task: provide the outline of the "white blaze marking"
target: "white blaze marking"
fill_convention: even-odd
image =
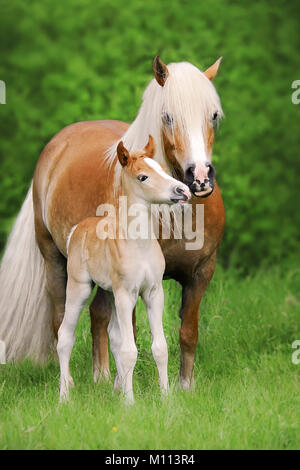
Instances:
[[[167,180],[169,180],[176,184],[176,180],[167,174],[157,162],[150,158],[146,157],[144,160],[148,165],[150,167],[155,171],[161,176]]]
[[[190,137],[190,143],[191,161],[192,161],[197,164],[198,163],[204,163],[208,161],[208,158],[206,154],[204,141],[203,136],[201,132],[199,132],[199,135],[195,136],[195,135]]]

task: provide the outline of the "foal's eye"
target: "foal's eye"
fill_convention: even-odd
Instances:
[[[148,176],[144,175],[140,175],[136,178],[141,182],[144,182],[147,178],[148,180]]]

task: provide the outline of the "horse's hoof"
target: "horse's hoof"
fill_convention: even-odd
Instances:
[[[95,383],[105,382],[109,382],[111,378],[110,370],[109,369],[99,370],[98,369],[94,371],[93,375],[93,379]]]
[[[183,378],[181,375],[180,377],[180,383],[182,390],[186,391],[190,391],[193,388],[194,384],[194,379],[188,380],[190,379]]]

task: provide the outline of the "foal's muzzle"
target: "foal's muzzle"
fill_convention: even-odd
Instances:
[[[186,170],[184,174],[184,183],[188,185],[191,191],[195,196],[200,197],[208,197],[213,192],[214,188],[215,170],[212,164],[207,162],[205,165],[205,169],[202,173],[203,175],[201,179],[195,175],[196,165],[194,164],[190,165]]]
[[[190,199],[191,195],[191,194],[187,186],[182,185],[182,186],[177,185],[177,186],[173,188],[171,200],[174,203],[184,203],[188,201]]]

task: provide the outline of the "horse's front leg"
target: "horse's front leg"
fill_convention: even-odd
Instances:
[[[102,379],[107,381],[110,377],[109,355],[108,348],[108,334],[107,330],[111,317],[112,307],[110,294],[98,287],[96,294],[90,306],[91,327],[92,341],[93,376],[95,382]]]
[[[181,320],[180,337],[181,356],[180,375],[180,381],[181,385],[184,390],[189,390],[193,384],[194,380],[194,360],[195,352],[198,340],[198,324],[200,303],[205,290],[211,279],[215,269],[215,255],[210,258],[201,269],[198,274],[198,275],[182,286],[182,303],[180,313]]]

